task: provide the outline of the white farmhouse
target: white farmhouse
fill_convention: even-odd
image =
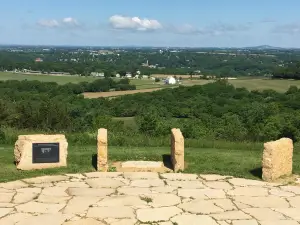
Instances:
[[[166,78],[165,83],[166,84],[172,85],[176,84],[176,79],[174,77],[170,76]]]

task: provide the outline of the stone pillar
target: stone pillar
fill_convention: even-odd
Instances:
[[[177,172],[180,170],[184,171],[184,138],[180,130],[175,128],[171,130],[171,160],[173,167],[174,171]]]
[[[292,175],[293,153],[293,142],[291,139],[287,138],[283,138],[281,139],[276,141],[268,142],[264,144],[264,148],[262,164],[262,172],[263,172],[262,176],[263,180],[268,181],[274,181],[279,178],[283,176],[288,176]]]
[[[28,170],[43,169],[61,167],[67,167],[68,143],[64,135],[49,135],[39,134],[37,135],[22,135],[18,136],[18,139],[15,144],[14,153],[14,157],[17,169],[24,170]]]
[[[108,168],[108,160],[107,143],[108,145],[107,138],[107,129],[102,128],[98,130],[97,141],[97,169],[98,171],[107,172]]]

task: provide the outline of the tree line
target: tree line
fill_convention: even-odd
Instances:
[[[0,86],[0,129],[12,128],[33,131],[76,133],[92,133],[100,127],[107,127],[114,135],[119,137],[120,143],[132,138],[136,135],[143,135],[151,137],[165,137],[169,135],[170,129],[176,127],[181,129],[186,138],[197,139],[237,141],[263,141],[272,140],[282,137],[289,137],[296,141],[300,141],[300,89],[293,86],[285,93],[280,93],[270,90],[260,92],[256,91],[249,91],[244,88],[236,88],[225,81],[219,81],[201,86],[181,87],[161,90],[151,93],[143,93],[110,99],[103,98],[95,99],[86,99],[72,88],[73,84],[69,84],[60,86],[54,83],[44,83],[37,81],[1,81]],[[116,117],[134,117],[136,128],[127,127],[122,120],[115,120]],[[110,80],[102,80],[109,86]]]

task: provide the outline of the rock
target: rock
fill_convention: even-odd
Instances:
[[[225,211],[221,208],[215,205],[212,201],[200,200],[193,200],[193,201],[185,203],[179,205],[177,206],[187,212],[195,214],[209,214],[221,212],[223,212]]]
[[[196,174],[192,174],[176,173],[162,173],[164,174],[160,174],[162,178],[170,180],[181,180],[185,181],[196,180],[198,179],[198,176]]]
[[[49,183],[54,182],[65,181],[69,179],[67,176],[59,175],[55,176],[44,176],[33,178],[23,179],[24,182],[31,184],[38,184]]]
[[[181,129],[175,129],[175,128],[171,130],[171,161],[175,172],[179,171],[180,170],[184,171],[184,138],[180,130]]]
[[[255,220],[233,220],[232,223],[232,225],[258,225],[257,221]]]
[[[244,187],[253,186],[261,186],[261,187],[269,185],[265,182],[264,182],[256,180],[250,180],[242,178],[231,178],[233,179],[229,179],[228,182],[235,186],[240,186]]]
[[[38,202],[44,203],[57,204],[62,204],[66,203],[70,198],[71,200],[71,196],[68,197],[64,196],[51,196],[43,195],[39,195],[38,199],[35,200]]]
[[[296,194],[286,191],[285,191],[278,189],[272,189],[269,191],[270,195],[272,195],[280,197],[294,197],[295,195]]]
[[[100,198],[90,197],[86,197],[86,196],[84,197],[75,197],[73,198],[68,202],[66,207],[64,208],[63,213],[68,214],[78,214],[83,213],[88,210],[90,206],[94,204],[100,200]]]
[[[64,225],[105,225],[105,224],[99,221],[92,218],[84,218],[86,219],[82,219],[75,221],[69,221],[62,224]]]
[[[300,187],[298,186],[281,186],[280,188],[285,191],[287,191],[293,193],[297,195],[300,195]]]
[[[169,206],[173,206],[181,203],[181,199],[177,195],[171,194],[153,194],[153,195],[146,196],[152,200],[148,203],[153,207],[158,207]]]
[[[79,182],[75,181],[77,182],[70,182],[66,183],[60,182],[55,184],[57,185],[54,186],[59,187],[76,187],[81,188],[79,187],[84,187],[88,188],[89,186],[84,182]]]
[[[297,197],[291,197],[287,199],[292,207],[297,208],[300,210],[300,196],[295,196]]]
[[[0,219],[0,225],[14,225],[21,221],[25,220],[31,217],[32,217],[32,215],[27,213],[17,213],[9,215],[4,218]]]
[[[133,219],[135,218],[135,215],[133,210],[131,207],[117,206],[114,206],[110,207],[93,207],[89,209],[86,217],[99,218],[103,219],[104,218],[115,218],[120,219],[124,218]]]
[[[270,209],[266,208],[249,208],[247,209],[243,209],[244,212],[253,217],[257,220],[263,221],[264,220],[281,220],[286,218],[281,214]]]
[[[260,225],[276,225],[274,224],[279,225],[298,225],[298,224],[296,221],[288,220],[272,221],[273,220],[269,221],[260,221]]]
[[[70,218],[69,216],[64,214],[58,213],[54,214],[47,214],[30,217],[17,223],[16,225],[42,225],[40,224],[47,225],[60,225]]]
[[[288,202],[284,199],[279,197],[272,196],[264,197],[250,197],[240,196],[236,196],[232,198],[238,202],[254,207],[259,208],[288,208],[289,206]]]
[[[222,190],[212,189],[206,188],[204,189],[178,189],[178,195],[182,197],[188,198],[201,199],[208,199],[206,198],[215,199],[225,199],[226,197],[226,195],[224,191]]]
[[[109,197],[102,200],[96,205],[100,207],[105,206],[136,206],[147,205],[147,202],[142,200],[140,197],[136,196],[116,196],[112,197]]]
[[[137,221],[134,219],[120,219],[120,220],[110,223],[110,225],[135,225]]]
[[[13,211],[13,208],[0,208],[0,218],[8,214]]]
[[[228,191],[227,194],[231,196],[268,196],[268,189],[259,187],[237,187],[236,189]]]
[[[292,175],[293,152],[293,142],[291,139],[287,138],[283,138],[281,139],[276,141],[265,143],[264,146],[263,158],[262,162],[263,172],[262,178],[266,181],[273,181],[283,176],[288,176]]]
[[[58,212],[66,205],[64,204],[53,204],[34,202],[30,202],[14,207],[16,208],[18,212],[33,213],[44,213],[53,214]]]
[[[122,177],[123,174],[120,172],[92,172],[88,173],[83,174],[88,178],[115,178]]]
[[[94,188],[96,189],[90,188],[69,188],[68,191],[69,195],[74,196],[89,196],[100,197],[104,197],[110,195],[116,191],[114,189],[106,188]]]
[[[116,188],[124,185],[125,184],[121,181],[115,179],[109,178],[96,178],[94,179],[87,179],[86,182],[89,185],[93,188]]]
[[[131,180],[139,180],[146,179],[144,180],[151,179],[159,179],[158,173],[152,172],[124,172],[124,177]]]
[[[174,187],[185,188],[195,189],[200,188],[206,188],[201,181],[196,180],[194,181],[170,181],[168,180],[166,181],[167,185]]]
[[[151,192],[150,188],[146,188],[124,187],[120,187],[122,188],[118,188],[117,190],[119,194],[130,195],[137,196],[142,195],[151,194]]]
[[[0,203],[10,203],[14,195],[14,193],[1,193],[0,196]]]
[[[139,188],[148,187],[155,187],[164,186],[164,184],[163,180],[159,179],[152,179],[150,180],[133,180],[130,185],[130,186],[135,187],[141,187]]]
[[[274,209],[274,210],[283,214],[288,217],[293,219],[297,221],[300,221],[300,217],[299,208],[278,208]]]
[[[108,151],[107,144],[108,146],[107,133],[107,129],[104,129],[102,128],[98,130],[97,141],[97,170],[99,171],[106,172],[108,169]]]
[[[48,188],[44,188],[41,193],[41,195],[52,196],[68,197],[69,196],[66,191],[67,191],[67,188],[65,187],[50,187]]]
[[[68,143],[64,135],[45,135],[41,134],[39,135],[20,135],[15,145],[14,153],[16,165],[17,165],[17,169],[24,170],[44,169],[48,168],[63,167],[67,167]],[[44,143],[59,143],[59,162],[53,163],[33,163],[33,144],[37,143],[41,144]]]
[[[203,215],[179,215],[174,217],[170,220],[174,223],[172,224],[183,225],[203,225],[218,225],[211,217]]]
[[[174,187],[168,186],[163,186],[161,187],[152,187],[151,190],[152,193],[171,193],[178,188]]]
[[[230,176],[225,176],[213,174],[205,175],[200,174],[200,177],[207,181],[214,181],[225,180],[233,177]]]
[[[13,190],[16,189],[28,187],[28,184],[25,183],[21,181],[11,181],[13,182],[1,183],[0,184],[0,188],[9,189]]]
[[[178,208],[173,206],[169,207],[156,208],[146,209],[138,209],[136,213],[137,213],[137,219],[144,223],[146,222],[150,223],[149,222],[167,221],[172,217],[177,215],[181,213],[183,211]]]
[[[210,188],[214,189],[229,190],[233,189],[233,188],[229,183],[221,181],[213,181],[211,182],[204,182],[204,186],[205,185]]]
[[[25,188],[23,189],[19,189],[17,190],[17,194],[14,196],[13,203],[19,204],[21,203],[25,203],[32,200],[37,197],[41,190],[40,188]]]
[[[244,220],[251,219],[253,218],[241,211],[226,211],[228,212],[224,212],[216,214],[210,215],[211,216],[215,219],[218,220]]]

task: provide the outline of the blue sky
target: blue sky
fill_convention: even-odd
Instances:
[[[299,12],[300,0],[254,0],[250,1],[242,0],[149,0],[53,0],[12,0],[6,1],[2,0],[1,4],[0,23],[0,44],[73,45],[104,46],[122,46],[126,45],[149,46],[214,47],[239,47],[261,45],[270,45],[284,47],[300,47],[300,16]]]

